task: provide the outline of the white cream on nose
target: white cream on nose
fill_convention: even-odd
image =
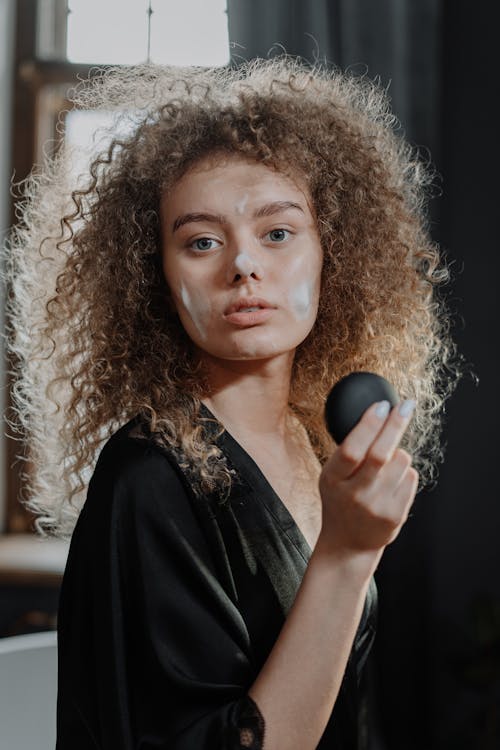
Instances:
[[[243,251],[237,255],[234,261],[234,265],[237,270],[245,276],[249,276],[255,269],[255,264],[250,257],[245,251]]]

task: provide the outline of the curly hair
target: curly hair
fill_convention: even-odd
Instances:
[[[440,440],[443,406],[460,376],[459,358],[450,335],[450,314],[438,287],[449,280],[449,271],[437,246],[429,238],[424,209],[432,174],[399,134],[385,94],[372,81],[285,58],[252,62],[236,69],[184,69],[151,65],[107,70],[74,90],[75,107],[116,111],[112,142],[93,160],[88,177],[71,186],[68,149],[63,147],[49,165],[26,181],[20,219],[7,247],[9,347],[15,358],[12,425],[25,437],[30,462],[28,507],[38,515],[37,528],[43,533],[70,534],[84,500],[84,492],[101,446],[113,431],[138,413],[147,416],[154,438],[177,454],[195,478],[196,491],[228,493],[233,478],[218,447],[205,429],[198,410],[210,387],[190,341],[171,306],[161,264],[159,202],[194,163],[215,152],[237,154],[285,173],[300,174],[310,190],[324,255],[318,316],[311,332],[295,353],[288,406],[306,429],[319,462],[324,462],[334,446],[323,421],[324,400],[333,384],[351,371],[373,370],[391,381],[402,398],[415,398],[417,409],[403,442],[420,474],[421,486],[434,482],[444,452]],[[129,134],[117,136],[124,120]]]

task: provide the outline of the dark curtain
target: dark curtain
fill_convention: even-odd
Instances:
[[[429,206],[430,229],[452,264],[453,279],[446,291],[449,306],[455,311],[453,335],[473,374],[466,375],[447,405],[444,438],[446,453],[435,490],[418,495],[412,515],[396,542],[387,549],[377,574],[380,597],[379,632],[369,671],[370,750],[498,750],[500,743],[500,511],[498,460],[498,400],[495,387],[499,352],[499,297],[500,273],[495,224],[499,169],[498,142],[496,48],[498,29],[497,3],[481,0],[228,0],[228,15],[233,64],[255,57],[265,57],[283,52],[366,74],[387,88],[406,137],[418,148],[424,161],[431,157],[438,174],[438,188]]]
[[[388,87],[399,116],[411,139],[417,137],[419,142],[429,148],[436,145],[436,122],[439,103],[439,78],[436,74],[439,64],[442,3],[435,0],[305,0],[228,0],[229,35],[233,62],[285,52],[309,60],[330,63],[361,74],[366,71],[371,78],[379,77],[383,86]]]

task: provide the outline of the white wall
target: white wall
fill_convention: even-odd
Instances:
[[[12,85],[15,27],[15,0],[0,0],[0,242],[4,240],[10,222],[9,191],[12,167],[11,162],[11,123],[12,101]],[[0,351],[0,411],[2,415],[2,427],[0,431],[0,533],[5,527],[6,464],[5,452],[6,448],[4,435],[5,431],[3,417],[5,410],[5,372],[3,351]],[[3,332],[3,291],[0,287],[0,326]]]

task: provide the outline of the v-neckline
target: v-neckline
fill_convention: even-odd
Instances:
[[[312,550],[308,542],[294,518],[283,501],[253,458],[215,416],[203,402],[200,407],[206,412],[206,417],[214,420],[223,427],[224,431],[216,440],[217,444],[230,459],[239,475],[256,499],[263,504],[278,524],[281,530],[294,545],[307,563],[312,555]]]

